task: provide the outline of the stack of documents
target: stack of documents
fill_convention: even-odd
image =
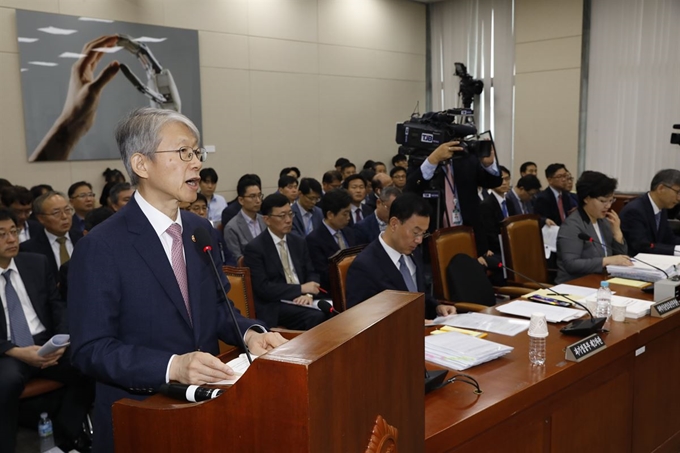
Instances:
[[[655,302],[613,295],[612,298],[612,303],[621,303],[626,305],[626,318],[638,319],[650,314],[651,305]],[[586,298],[586,301],[596,301],[596,295]]]
[[[641,263],[638,259],[664,270],[670,276],[677,275],[680,264],[680,257],[669,255],[645,254],[638,254],[633,259],[633,266],[628,266],[608,265],[607,268],[608,273],[613,276],[650,282],[654,282],[665,279],[666,275],[662,272],[647,264]]]
[[[566,284],[561,284],[552,287],[549,289],[540,289],[531,293],[522,296],[522,298],[529,299],[538,296],[537,299],[542,300],[555,300],[569,303],[571,305],[569,299],[579,301],[597,293],[597,289],[593,288]]]
[[[513,336],[528,329],[529,325],[529,321],[480,313],[468,313],[464,314],[451,315],[444,317],[438,317],[432,323],[466,329],[472,329],[485,331],[504,335]]]
[[[493,360],[506,354],[512,351],[512,347],[467,335],[456,332],[445,333],[447,334],[432,335],[425,338],[425,359],[431,362],[454,370],[461,371],[488,361]]]
[[[503,313],[522,317],[531,318],[532,313],[544,313],[548,322],[556,323],[559,322],[567,322],[581,317],[588,313],[584,310],[576,309],[525,301],[514,301],[507,304],[496,307],[496,310]]]
[[[237,358],[233,359],[226,364],[231,367],[234,372],[234,377],[227,379],[210,383],[212,385],[232,385],[236,383],[244,373],[249,369],[250,363],[245,353],[241,353]],[[259,356],[251,355],[252,360],[254,360]]]

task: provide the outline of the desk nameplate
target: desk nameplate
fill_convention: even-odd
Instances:
[[[605,349],[606,345],[602,339],[598,334],[593,334],[566,347],[565,359],[568,361],[579,362]]]
[[[671,297],[656,303],[651,306],[650,311],[652,317],[663,318],[677,311],[680,307],[680,301],[675,297]]]

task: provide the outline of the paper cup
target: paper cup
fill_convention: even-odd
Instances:
[[[544,313],[538,312],[532,314],[530,320],[530,324],[528,332],[529,336],[537,338],[544,338],[548,336],[548,330],[547,321]]]
[[[611,308],[611,319],[616,322],[621,322],[625,321],[626,315],[626,304],[619,302],[613,302]]]

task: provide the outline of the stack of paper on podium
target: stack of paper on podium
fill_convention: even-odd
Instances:
[[[667,278],[664,273],[645,263],[648,263],[665,271],[670,276],[677,275],[680,262],[680,257],[669,255],[645,254],[637,254],[633,259],[633,266],[629,266],[607,265],[607,271],[611,276],[651,282],[655,282]],[[637,260],[645,261],[644,263]]]
[[[567,322],[581,317],[588,312],[576,309],[550,305],[526,301],[521,301],[517,300],[494,308],[501,313],[530,318],[533,313],[544,313],[548,322],[556,323],[559,322]]]
[[[512,351],[512,347],[467,335],[456,332],[452,332],[444,334],[429,336],[425,338],[425,359],[436,364],[459,371],[461,371],[488,361],[493,360],[506,354]]]

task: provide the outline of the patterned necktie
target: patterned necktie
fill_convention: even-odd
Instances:
[[[562,194],[560,193],[557,200],[558,209],[561,221],[564,221],[565,217],[565,213],[564,209],[563,202]]]
[[[35,345],[27,321],[27,320],[17,293],[11,283],[10,276],[12,269],[8,269],[2,274],[6,282],[5,289],[7,305],[11,334],[10,338],[12,343],[20,347],[30,346]]]
[[[281,240],[278,244],[280,249],[280,257],[284,271],[285,276],[287,284],[294,284],[295,282],[293,275],[292,270],[290,266],[288,254],[285,241]]]
[[[173,271],[180,289],[190,321],[191,321],[191,313],[189,301],[188,284],[186,266],[183,251],[183,243],[181,233],[181,228],[179,224],[173,223],[166,231],[172,238],[171,259]]]
[[[413,280],[409,269],[405,261],[405,256],[401,255],[399,262],[399,269],[402,276],[407,287],[409,292],[417,292],[417,288]]]
[[[336,237],[337,242],[340,249],[341,250],[348,248],[348,246],[341,232],[337,231],[334,236]]]
[[[312,217],[312,213],[310,212],[306,212],[305,215],[306,222],[305,223],[305,235],[306,235],[310,234],[313,230]]]
[[[68,253],[68,251],[66,247],[66,238],[64,237],[57,237],[56,240],[59,244],[60,265],[62,265],[68,261],[69,261],[70,257]]]
[[[505,199],[501,202],[501,206],[504,219],[505,217],[506,219],[509,215],[507,207],[507,203]]]

